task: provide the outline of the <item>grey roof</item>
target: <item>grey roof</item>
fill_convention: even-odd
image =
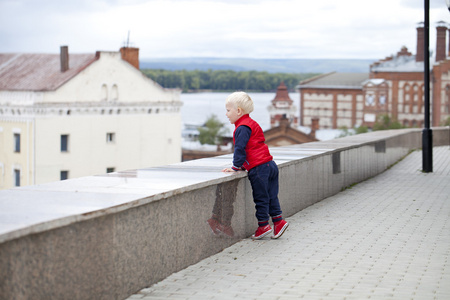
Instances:
[[[416,55],[406,56],[402,55],[398,55],[389,60],[385,61],[381,61],[371,66],[371,71],[374,72],[424,72],[424,61],[416,62]],[[434,60],[430,55],[430,66]]]
[[[315,79],[310,80],[300,84],[296,87],[300,89],[305,88],[312,88],[347,89],[362,89],[362,83],[368,79],[369,79],[369,73],[335,73],[335,72],[320,76]]]
[[[35,54],[9,53],[5,54],[0,53],[0,90],[19,91],[46,91],[55,90],[83,70],[89,65],[96,60],[96,54],[69,54],[69,68],[66,72],[61,72],[60,61],[60,54]]]

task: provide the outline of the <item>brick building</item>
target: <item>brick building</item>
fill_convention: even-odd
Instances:
[[[298,117],[296,116],[297,108],[293,103],[293,101],[289,96],[288,90],[284,82],[281,82],[277,89],[275,97],[271,102],[271,104],[268,108],[270,119],[271,128],[265,131],[264,135],[266,139],[266,143],[271,147],[282,146],[305,143],[314,141],[318,141],[315,137],[316,128],[318,125],[318,119],[316,119],[315,126],[312,126],[311,134],[305,134],[304,132],[297,130],[298,124]]]
[[[424,37],[424,30],[423,23],[419,23],[417,30],[417,44],[416,55],[412,55],[405,46],[396,54],[371,64],[369,73],[331,73],[322,75],[300,83],[298,87],[300,91],[300,124],[304,126],[311,126],[311,118],[320,118],[320,125],[326,128],[352,127],[363,125],[372,127],[380,114],[388,114],[404,125],[410,127],[416,126],[421,127],[424,121],[424,49],[423,45]],[[446,38],[448,27],[445,22],[438,22],[436,28],[437,34],[435,55],[430,57],[431,121],[433,126],[440,126],[450,115],[450,62],[447,49]]]

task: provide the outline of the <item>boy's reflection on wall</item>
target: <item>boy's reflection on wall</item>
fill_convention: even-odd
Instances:
[[[232,180],[234,181],[225,182],[218,184],[216,190],[216,197],[214,205],[212,212],[212,217],[209,219],[207,221],[212,231],[216,235],[221,235],[229,237],[233,237],[234,233],[233,229],[231,225],[231,221],[234,211],[233,205],[236,198],[237,188],[239,180]]]

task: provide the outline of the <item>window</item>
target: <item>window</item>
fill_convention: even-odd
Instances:
[[[106,138],[107,143],[114,143],[115,141],[115,133],[107,133]]]
[[[15,186],[20,186],[20,170],[18,169],[14,169],[14,176]]]
[[[444,113],[449,114],[450,112],[450,85],[447,85],[445,89],[446,91],[446,98],[445,96],[446,101],[444,101],[444,105],[445,103],[446,105],[444,109]]]
[[[60,180],[66,180],[68,179],[69,171],[65,170],[63,171],[61,171],[60,174]]]
[[[370,94],[367,94],[366,97],[366,106],[373,106],[374,104],[374,95]]]
[[[115,168],[114,167],[111,167],[107,168],[106,172],[109,173],[111,173],[115,171]]]
[[[108,89],[106,84],[103,84],[101,87],[101,100],[103,101],[107,101],[108,99]]]
[[[20,134],[18,133],[14,133],[14,152],[20,153]]]
[[[69,135],[61,135],[61,152],[68,152],[69,140]]]
[[[115,83],[112,87],[112,89],[111,93],[112,99],[113,101],[117,101],[118,99],[118,87]]]
[[[1,161],[0,163],[0,187],[1,189],[4,185],[4,180],[5,180],[4,176],[5,172],[4,173],[5,168],[3,163]]]

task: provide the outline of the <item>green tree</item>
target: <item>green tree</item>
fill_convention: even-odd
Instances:
[[[357,127],[353,128],[355,129],[355,133],[357,134],[366,133],[370,130],[369,129],[367,126],[362,126],[364,125]]]
[[[204,144],[217,145],[221,143],[221,137],[228,132],[224,123],[221,123],[217,116],[213,114],[207,120],[203,127],[198,127],[199,135],[199,140],[202,145]]]
[[[450,117],[447,118],[447,119],[442,122],[442,126],[450,126]]]
[[[354,134],[355,133],[351,132],[347,126],[342,126],[338,128],[341,132],[339,136],[337,137],[339,138],[349,136]]]
[[[143,69],[142,72],[147,76],[165,88],[179,88],[185,91],[202,89],[227,91],[238,90],[270,92],[276,90],[282,80],[290,90],[293,90],[298,83],[303,80],[318,75],[314,73],[300,73],[296,74],[286,73],[273,73],[254,71],[244,71],[238,72],[230,70],[210,70],[206,71],[196,70],[191,71],[185,70],[181,70],[172,71],[160,69]]]
[[[338,137],[338,138],[352,135],[356,134],[367,133],[369,130],[367,126],[355,126],[351,131],[347,126],[343,126],[338,129],[341,130],[341,134]]]
[[[396,120],[390,117],[390,115],[386,114],[381,114],[383,115],[379,115],[373,127],[374,132],[375,131],[381,130],[396,129],[400,129],[404,127]]]

